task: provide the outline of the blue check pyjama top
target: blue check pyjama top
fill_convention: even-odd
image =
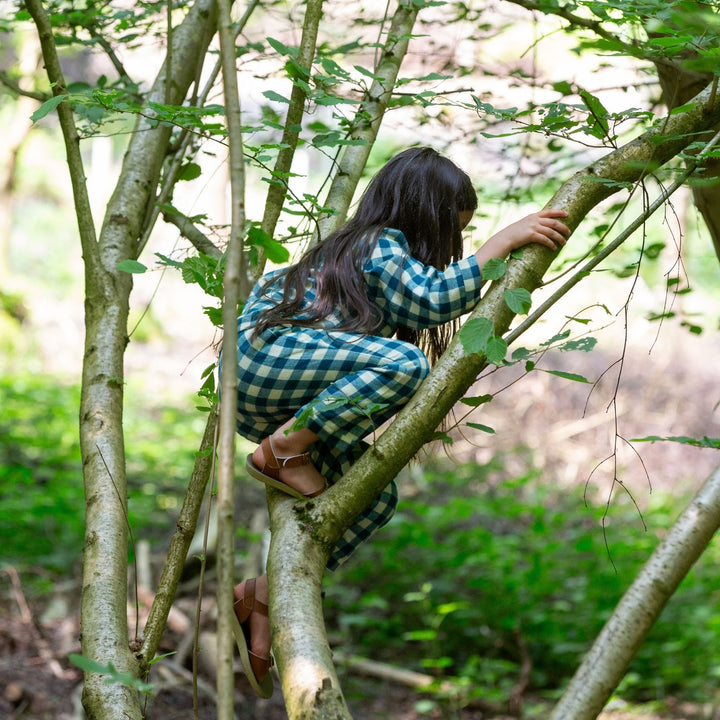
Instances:
[[[337,330],[344,318],[335,313],[323,320],[322,327],[280,326],[268,329],[251,341],[259,313],[283,300],[282,280],[276,281],[281,269],[265,274],[251,291],[238,322],[238,385],[237,430],[243,436],[258,443],[295,414],[321,438],[309,449],[315,465],[331,484],[346,471],[363,451],[362,439],[398,412],[416,391],[430,369],[426,356],[418,347],[392,337],[400,326],[420,330],[446,323],[471,310],[479,300],[482,280],[479,266],[474,255],[452,263],[442,271],[413,259],[404,235],[396,229],[383,230],[364,269],[368,296],[383,313],[383,323],[373,336]],[[397,502],[397,490],[393,483],[345,535],[329,564],[331,568],[342,562],[358,544],[389,520]],[[309,304],[316,294],[314,277],[309,278],[305,301]]]

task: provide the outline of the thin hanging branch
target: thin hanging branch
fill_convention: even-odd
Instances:
[[[218,517],[218,548],[217,557],[218,579],[217,597],[218,617],[217,633],[218,639],[217,676],[219,720],[234,720],[233,704],[234,688],[233,659],[234,650],[233,635],[230,622],[233,611],[234,510],[233,480],[235,461],[237,371],[237,322],[239,299],[247,296],[249,281],[243,244],[245,228],[245,173],[240,102],[238,91],[235,48],[230,0],[219,0],[219,33],[228,138],[231,192],[231,228],[224,279],[224,299],[222,312],[224,331],[222,347],[224,360],[221,370],[221,396],[225,399],[220,405],[219,448],[217,509]]]

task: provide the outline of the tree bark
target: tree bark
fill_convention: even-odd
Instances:
[[[350,135],[352,139],[366,141],[362,144],[345,146],[338,164],[337,170],[323,206],[333,209],[333,214],[322,218],[318,221],[319,239],[325,237],[344,222],[351,202],[389,103],[403,59],[406,55],[412,30],[419,10],[419,4],[401,1],[391,23],[386,41],[374,70],[375,78],[355,117],[354,128]]]
[[[690,569],[705,549],[720,526],[720,467],[710,476],[652,555],[623,597],[598,637],[551,715],[551,720],[592,720],[597,717],[624,675],[627,668],[668,601]]]
[[[710,158],[705,161],[705,168],[699,182],[690,184],[694,203],[703,218],[708,229],[715,253],[720,261],[720,159]],[[656,65],[666,107],[670,110],[683,105],[694,97],[700,89],[707,86],[713,79],[712,74],[703,74],[686,71],[680,65],[673,63],[657,63]]]
[[[337,540],[349,525],[431,437],[442,420],[473,383],[488,361],[480,354],[467,355],[457,336],[412,400],[403,409],[392,424],[341,480],[318,499],[301,504],[271,495],[271,526],[273,531],[268,569],[271,586],[270,608],[274,635],[273,646],[283,684],[290,720],[324,718],[326,706],[338,711],[336,717],[350,717],[342,711],[341,692],[332,664],[329,647],[322,623],[319,586],[323,568]],[[720,105],[709,89],[698,96],[695,108],[672,116],[634,140],[577,173],[559,189],[547,206],[568,210],[567,226],[574,230],[595,205],[621,188],[619,183],[634,183],[644,175],[644,167],[658,167],[673,157],[698,133],[713,127],[720,119]],[[492,319],[497,337],[506,332],[514,316],[504,299],[505,290],[522,287],[531,291],[538,287],[555,254],[540,245],[524,247],[522,258],[510,261],[505,276],[491,286],[469,319],[481,317]],[[299,622],[302,631],[293,631]]]
[[[138,675],[139,665],[129,648],[126,612],[127,592],[127,496],[122,418],[124,370],[123,361],[127,340],[127,322],[132,276],[117,269],[118,261],[137,258],[144,218],[151,207],[171,131],[141,118],[129,143],[118,184],[109,203],[100,236],[96,239],[79,151],[79,142],[70,106],[64,101],[57,107],[68,156],[85,267],[85,320],[86,330],[80,415],[80,435],[86,502],[86,536],[84,556],[82,602],[82,655],[96,662]],[[172,78],[162,69],[148,97],[149,101],[181,103],[194,77],[197,64],[204,57],[214,29],[214,0],[201,0],[193,6],[180,27],[173,34]],[[124,720],[142,717],[137,691],[120,684],[107,684],[99,673],[86,673],[83,701],[89,720]],[[66,93],[50,24],[41,3],[32,0],[26,4],[38,28],[48,75],[55,95]]]
[[[278,154],[269,185],[261,228],[270,235],[273,235],[285,200],[288,177],[297,146],[307,93],[300,84],[294,82],[292,90],[281,141],[282,146]],[[304,17],[302,36],[298,52],[297,64],[302,71],[307,71],[307,76],[301,79],[308,82],[314,57],[319,26],[322,15],[323,0],[308,0]],[[261,276],[265,261],[260,261],[255,271],[256,278]]]
[[[221,395],[228,400],[220,403],[218,489],[217,509],[218,521],[218,551],[217,556],[218,584],[216,593],[218,614],[217,633],[217,656],[218,720],[234,720],[233,636],[230,621],[234,608],[233,584],[234,540],[235,536],[233,479],[235,463],[237,376],[237,323],[239,299],[247,296],[249,280],[243,243],[245,232],[245,171],[240,100],[238,90],[235,47],[231,14],[231,0],[218,0],[220,47],[227,133],[228,134],[231,195],[231,224],[223,286],[224,292],[222,313],[224,332],[222,346],[224,362],[220,374]]]

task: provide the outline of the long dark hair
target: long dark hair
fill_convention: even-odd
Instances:
[[[363,269],[374,248],[380,234],[386,227],[400,230],[407,240],[412,256],[424,264],[443,269],[451,262],[462,257],[462,240],[459,213],[477,208],[477,197],[469,176],[452,162],[431,148],[418,147],[406,150],[393,157],[372,179],[359,202],[356,214],[342,227],[313,247],[277,278],[284,278],[283,302],[261,313],[255,331],[256,335],[271,326],[293,324],[305,326],[316,325],[331,313],[338,312],[345,321],[338,329],[372,335],[382,324],[382,313],[368,298],[363,277]],[[454,330],[451,323],[440,327],[418,330],[401,327],[396,336],[422,347],[432,363],[444,352]],[[306,283],[312,272],[316,276],[316,295],[309,307],[303,307]]]

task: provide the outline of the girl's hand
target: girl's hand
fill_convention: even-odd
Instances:
[[[566,241],[570,234],[570,230],[560,219],[568,216],[567,211],[556,209],[545,209],[527,216],[503,229],[494,235],[477,251],[476,256],[481,266],[491,258],[505,258],[511,251],[532,243],[538,243],[551,249],[556,250],[565,245]]]

